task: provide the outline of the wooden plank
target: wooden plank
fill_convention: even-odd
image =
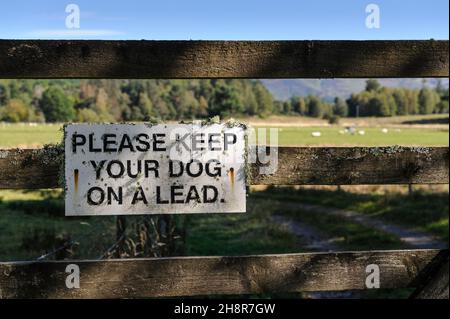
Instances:
[[[380,271],[380,288],[398,288],[411,287],[415,279],[429,262],[438,254],[439,250],[410,250],[408,251],[381,251],[330,253],[318,253],[230,257],[195,257],[91,261],[22,262],[0,263],[0,298],[122,298],[188,296],[218,294],[251,294],[311,291],[333,291],[366,289],[367,266],[376,264]],[[65,283],[68,274],[64,272],[68,264],[78,265],[80,272],[80,288],[68,289]]]
[[[449,159],[449,149],[445,147],[376,147],[372,148],[362,147],[279,147],[272,150],[278,153],[278,170],[272,175],[259,175],[259,169],[264,165],[258,162],[250,165],[248,183],[254,185],[343,185],[376,184],[443,184],[448,183]],[[47,147],[42,149],[26,150],[0,150],[0,189],[24,189],[57,188],[62,186],[62,168],[64,155],[62,149],[55,147]]]
[[[448,250],[444,250],[437,256],[433,260],[422,272],[423,273],[422,278],[418,278],[420,284],[418,286],[415,292],[411,296],[411,298],[416,299],[449,299],[449,255]]]
[[[407,41],[88,41],[46,40],[0,40],[0,78],[354,78],[377,77],[447,77],[449,73],[449,47],[448,40],[440,41],[431,40]]]
[[[57,188],[63,186],[63,180],[64,151],[62,148],[49,146],[41,149],[26,149],[0,150],[0,189],[29,189],[52,188]]]
[[[427,284],[416,296],[417,299],[449,299],[449,263],[448,261],[442,265],[439,270],[433,278]]]
[[[449,149],[444,147],[429,148],[425,147],[395,147],[279,147],[278,169],[274,175],[264,175],[258,174],[260,164],[252,165],[250,183],[254,185],[260,184],[267,185],[348,185],[371,184],[423,184],[448,183],[448,171]]]

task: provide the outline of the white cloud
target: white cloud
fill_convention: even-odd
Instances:
[[[115,36],[124,35],[125,33],[120,31],[104,29],[45,29],[41,30],[35,30],[27,34],[28,36],[42,38],[50,38],[71,37],[94,37],[111,36]]]

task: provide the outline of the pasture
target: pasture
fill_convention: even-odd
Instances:
[[[430,124],[440,119],[439,124],[448,120],[448,115],[395,117],[386,119],[385,125],[380,125],[381,119],[370,118],[366,119],[347,119],[340,125],[327,125],[324,120],[295,117],[276,117],[264,120],[243,119],[242,122],[248,123],[255,128],[269,128],[278,127],[279,144],[283,146],[383,146],[392,145],[415,146],[449,146],[449,132],[448,125],[436,124]],[[0,123],[0,148],[31,148],[38,147],[48,144],[56,144],[62,140],[62,124],[36,124],[20,123],[16,124]],[[356,128],[355,134],[344,133],[346,127],[352,121]],[[320,132],[321,137],[314,137],[313,132]],[[422,128],[420,124],[400,124],[403,123],[424,123]]]
[[[175,254],[187,256],[266,254],[293,253],[325,249],[320,247],[311,248],[311,243],[317,240],[306,234],[300,235],[287,226],[273,220],[275,216],[282,216],[309,233],[318,234],[340,250],[395,249],[413,248],[404,243],[394,234],[373,229],[355,222],[323,214],[315,214],[292,206],[306,203],[351,210],[380,220],[384,222],[424,231],[443,241],[448,241],[448,187],[438,185],[436,189],[417,187],[413,196],[407,194],[407,186],[394,186],[390,188],[377,187],[383,191],[366,190],[361,186],[347,186],[338,192],[334,186],[324,190],[319,187],[296,187],[263,189],[252,186],[246,214],[227,215],[221,214],[198,216],[175,216],[176,223],[182,223],[185,231],[178,240]],[[74,242],[70,249],[71,259],[97,259],[115,241],[116,217],[89,217],[65,219],[64,206],[61,190],[0,190],[0,261],[31,260],[52,252],[66,242]],[[377,146],[393,145],[416,146],[449,146],[449,129],[441,124],[430,125],[402,124],[403,120],[391,118],[386,125],[380,125],[374,118],[357,124],[354,134],[345,132],[346,123],[331,126],[315,120],[303,119],[299,122],[284,118],[279,128],[279,145],[286,146]],[[59,143],[62,139],[61,124],[12,124],[0,123],[0,148],[37,148],[47,144]],[[280,118],[252,123],[254,128],[268,128],[276,126]],[[142,216],[127,217],[129,236],[136,225],[141,222]],[[402,290],[386,294],[380,293],[373,297],[404,297]],[[429,115],[426,119],[419,117],[409,117],[407,121],[428,123]],[[47,259],[59,258],[57,253]],[[320,137],[314,137],[314,132],[320,132]]]

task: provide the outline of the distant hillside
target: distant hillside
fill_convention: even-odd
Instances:
[[[281,100],[286,100],[293,96],[305,96],[310,94],[319,96],[327,100],[331,100],[338,96],[346,99],[352,93],[357,93],[365,89],[365,79],[286,79],[274,80],[270,80],[262,80],[263,83],[276,99]],[[379,79],[379,81],[383,86],[392,87],[402,87],[412,89],[416,89],[422,87],[422,79]],[[435,87],[439,79],[427,79],[425,84],[431,87]],[[449,86],[449,79],[442,79],[442,83],[445,87]]]

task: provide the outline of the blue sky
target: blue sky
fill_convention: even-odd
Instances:
[[[53,0],[3,0],[0,9],[0,39],[130,39],[229,40],[338,39],[449,39],[449,0],[339,0],[226,0],[222,1],[210,0],[128,0],[124,1],[90,0],[71,0],[67,1]],[[65,27],[65,6],[71,3],[77,4],[81,10],[81,29],[70,30]],[[381,29],[368,29],[365,25],[366,14],[365,9],[370,2],[380,6]]]

